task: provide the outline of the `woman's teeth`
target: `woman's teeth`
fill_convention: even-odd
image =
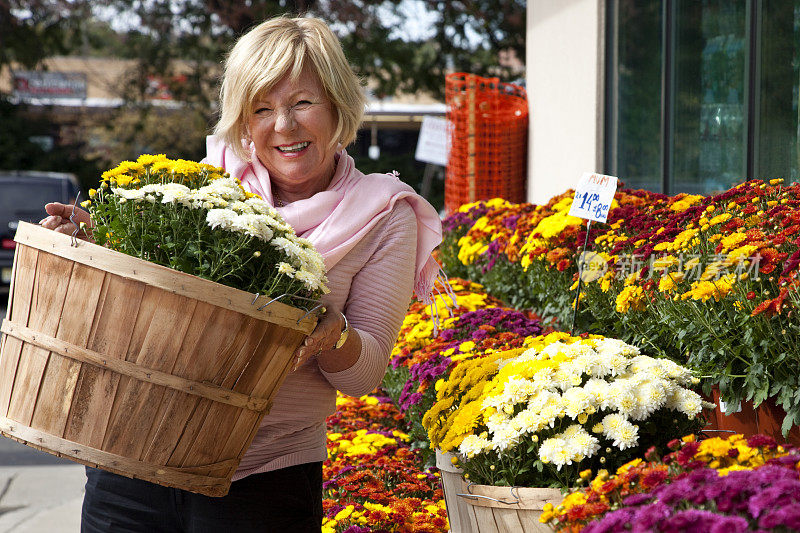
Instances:
[[[285,146],[277,146],[278,150],[284,153],[289,153],[296,152],[300,151],[306,147],[311,143],[307,142],[302,142],[296,144]]]

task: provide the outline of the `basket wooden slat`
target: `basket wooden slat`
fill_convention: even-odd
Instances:
[[[82,365],[76,385],[75,398],[68,419],[64,437],[68,440],[85,444],[94,448],[102,448],[110,414],[109,407],[113,402],[120,376],[114,372],[91,365]],[[138,302],[144,287],[131,280],[105,275],[97,304],[86,309],[87,315],[93,311],[94,319],[89,335],[87,348],[100,353],[113,354],[124,354],[129,344],[134,324],[127,315],[123,321],[113,311],[114,304],[124,302],[129,305]]]
[[[49,335],[56,334],[66,294],[67,283],[54,272],[64,272],[69,275],[71,268],[71,263],[53,255],[46,255],[37,259],[36,278],[31,294],[29,294],[31,311],[28,318],[28,326]],[[8,413],[9,417],[27,425],[31,424],[43,376],[49,357],[49,351],[25,342],[20,353],[16,376],[13,385]],[[52,312],[34,312],[34,309],[47,308]]]
[[[72,359],[50,355],[49,361],[39,396],[48,400],[38,402],[31,426],[54,435],[63,435],[65,430],[76,384],[80,373],[81,363]],[[66,305],[77,297],[85,300],[90,306],[95,306],[100,292],[100,286],[95,286],[98,280],[102,280],[103,274],[82,265],[73,264],[72,272],[65,299]],[[92,314],[63,312],[56,336],[65,342],[75,345],[82,346],[86,344],[92,321]]]
[[[435,454],[436,465],[440,472],[442,489],[444,494],[450,529],[453,533],[474,533],[468,518],[468,504],[457,494],[466,492],[467,485],[463,477],[463,470],[453,465],[452,460],[456,455],[436,449]]]
[[[213,496],[226,494],[231,478],[291,364],[292,353],[317,322],[304,311],[276,302],[258,312],[252,295],[83,242],[71,247],[71,238],[21,222],[18,232],[8,320],[2,327],[4,333],[0,359],[0,432],[45,451],[118,473]]]
[[[16,369],[22,347],[22,341],[12,337],[5,337],[2,355],[0,359],[0,412],[4,413],[8,412]],[[22,249],[15,252],[12,270],[12,287],[17,287],[20,293],[31,294],[34,278],[36,254],[32,250]],[[18,322],[27,323],[29,300],[24,300],[24,309],[22,298],[18,298],[21,302],[14,304],[15,291],[10,293],[7,311],[7,316]],[[25,267],[19,266],[25,262]]]

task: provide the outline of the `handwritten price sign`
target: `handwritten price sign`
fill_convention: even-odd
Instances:
[[[605,222],[617,187],[617,177],[592,173],[584,173],[578,182],[574,199],[568,215],[599,222]]]

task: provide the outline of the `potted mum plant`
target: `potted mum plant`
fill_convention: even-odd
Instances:
[[[465,484],[454,486],[468,504],[466,521],[474,531],[481,531],[484,523],[506,523],[510,532],[522,527],[543,528],[537,521],[544,504],[560,502],[561,490],[573,486],[582,470],[618,467],[653,446],[664,448],[669,440],[701,429],[703,399],[688,387],[699,383],[689,370],[669,360],[653,358],[640,354],[638,349],[619,340],[594,336],[572,337],[564,332],[526,339],[524,351],[497,352],[459,364],[446,380],[437,383],[437,401],[423,419],[431,444],[442,453],[453,453],[452,461],[462,471]],[[508,508],[517,512],[513,518],[508,515]]]
[[[323,260],[308,240],[299,239],[273,208],[220,169],[189,161],[146,155],[104,173],[101,185],[84,204],[93,219],[91,230],[94,244],[28,224],[19,225],[8,317],[3,323],[4,340],[0,353],[0,432],[48,452],[121,474],[213,496],[227,494],[231,478],[279,386],[291,368],[293,352],[315,327],[314,305],[327,288]]]

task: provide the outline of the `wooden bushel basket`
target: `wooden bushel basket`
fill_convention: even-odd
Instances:
[[[2,322],[3,341],[0,350],[0,433],[52,454],[123,475],[211,496],[223,496],[228,492],[231,479],[290,367],[294,350],[313,329],[317,320],[302,310],[275,301],[260,312],[252,294],[188,275],[83,241],[74,246],[70,237],[29,224],[19,223],[7,319]]]
[[[545,503],[557,505],[564,499],[560,489],[548,488],[534,488],[506,487],[470,484],[466,492],[457,495],[467,503],[467,512],[466,521],[470,524],[471,530],[476,533],[541,533],[552,532],[551,526],[539,522]]]
[[[463,477],[463,471],[451,463],[454,454],[436,449],[435,454],[436,466],[440,470],[441,482],[444,495],[450,528],[452,533],[474,533],[468,519],[469,507],[465,500],[459,497],[458,493],[466,493],[467,485]]]

